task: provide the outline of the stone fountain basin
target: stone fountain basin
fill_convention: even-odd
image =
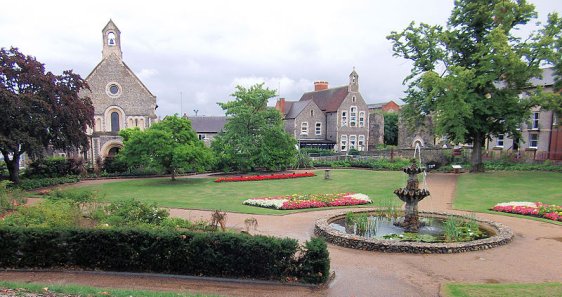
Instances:
[[[489,233],[491,237],[465,242],[439,243],[409,242],[374,238],[367,238],[362,236],[344,233],[330,226],[332,222],[343,219],[350,210],[346,210],[339,213],[324,217],[317,220],[315,225],[314,234],[325,239],[327,242],[344,247],[372,251],[396,253],[437,254],[444,254],[457,253],[489,249],[507,244],[512,240],[514,236],[512,230],[506,226],[496,222],[479,219],[476,219],[482,229]],[[445,219],[449,216],[463,217],[464,216],[441,212],[419,212],[420,217],[429,217]],[[378,209],[368,209],[360,211],[354,211],[354,213],[369,213],[376,212]]]

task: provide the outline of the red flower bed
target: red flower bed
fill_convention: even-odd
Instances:
[[[562,221],[562,206],[544,204],[540,202],[536,202],[534,207],[532,206],[512,205],[508,205],[511,203],[503,203],[503,206],[501,203],[493,207],[492,210],[496,211],[523,215],[539,217],[548,219],[556,221]]]
[[[305,172],[303,173],[282,174],[260,175],[239,176],[237,177],[224,177],[216,179],[215,182],[232,182],[253,181],[269,180],[282,179],[287,179],[305,177],[311,177],[316,175],[312,172]]]

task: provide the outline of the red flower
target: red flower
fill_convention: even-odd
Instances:
[[[249,176],[231,177],[224,177],[216,179],[215,182],[229,182],[250,181],[268,180],[281,179],[295,178],[304,177],[311,177],[316,175],[312,172],[305,172],[303,173],[282,174],[260,175]]]

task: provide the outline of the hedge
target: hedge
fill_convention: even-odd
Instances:
[[[89,270],[166,273],[187,275],[282,280],[296,278],[307,283],[320,283],[327,280],[329,269],[329,256],[325,242],[318,238],[306,243],[302,250],[295,239],[227,233],[202,233],[182,231],[131,229],[75,229],[53,228],[5,228],[0,228],[0,268],[57,268],[72,267]]]
[[[77,176],[65,176],[67,177],[44,178],[21,179],[19,185],[11,185],[11,186],[20,188],[24,190],[31,190],[39,188],[52,186],[61,184],[70,183],[75,183],[80,181],[80,178]]]

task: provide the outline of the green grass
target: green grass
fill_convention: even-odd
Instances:
[[[508,215],[552,222],[551,220],[542,219],[526,216],[496,212],[488,210],[495,205],[502,202],[518,201],[541,202],[547,204],[555,204],[560,205],[562,202],[562,190],[561,192],[562,173],[548,172],[487,172],[479,174],[464,174],[459,177],[457,185],[455,198],[453,202],[453,208],[458,209]]]
[[[0,281],[0,288],[5,289],[17,289],[16,296],[25,296],[25,293],[34,293],[45,294],[44,288],[48,288],[48,293],[54,293],[63,295],[66,294],[85,296],[94,296],[105,297],[109,296],[116,297],[128,297],[132,296],[139,297],[194,297],[217,296],[219,295],[182,294],[184,293],[163,292],[134,290],[117,289],[99,288],[87,286],[71,285],[65,285],[22,283]]]
[[[442,289],[442,296],[449,297],[520,297],[526,297],[530,296],[537,297],[547,297],[562,296],[562,283],[521,284],[461,284],[451,283],[449,284],[445,284]]]
[[[132,198],[148,202],[155,202],[160,206],[165,207],[199,209],[213,210],[219,209],[224,211],[257,214],[284,214],[296,212],[303,210],[278,210],[242,205],[243,200],[252,198],[296,194],[333,193],[354,192],[367,194],[376,204],[384,198],[398,201],[393,192],[396,188],[404,186],[406,178],[403,172],[384,172],[364,170],[332,170],[330,180],[324,180],[324,171],[317,171],[317,176],[302,178],[281,180],[214,183],[215,178],[189,178],[179,179],[173,182],[168,178],[160,178],[140,179],[77,187],[69,190],[74,191],[87,189],[97,191],[102,200],[109,201],[114,201]]]

